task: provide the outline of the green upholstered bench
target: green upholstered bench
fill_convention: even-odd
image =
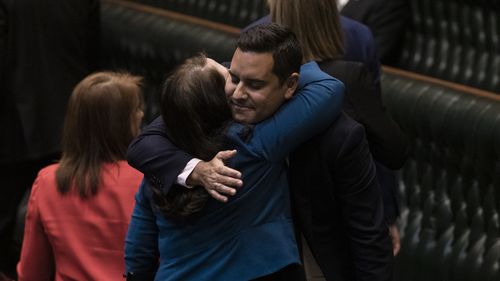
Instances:
[[[242,28],[262,17],[268,14],[266,0],[134,0],[136,2],[160,8],[185,14],[193,16]]]
[[[412,15],[410,21],[410,26],[407,30],[403,46],[403,50],[397,66],[401,68],[446,80],[494,92],[500,95],[500,2],[496,0],[409,0],[411,4]]]
[[[388,110],[408,135],[411,147],[411,153],[409,159],[401,171],[400,184],[402,249],[396,263],[397,280],[434,280],[438,281],[455,280],[486,281],[500,280],[500,98],[496,94],[472,90],[475,94],[463,87],[447,87],[452,83],[443,83],[439,85],[417,75],[405,75],[386,67],[382,76],[383,96],[384,102]]]
[[[101,33],[102,51],[101,56],[102,68],[112,70],[125,70],[145,77],[146,121],[150,121],[159,114],[157,106],[157,98],[160,86],[168,73],[185,59],[200,52],[204,52],[209,56],[220,62],[230,61],[235,48],[237,36],[240,32],[237,28],[209,22],[183,15],[126,1],[103,0],[101,7]]]

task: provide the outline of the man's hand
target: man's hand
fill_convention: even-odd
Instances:
[[[396,256],[397,256],[399,252],[401,247],[400,240],[400,234],[397,226],[395,223],[390,226],[389,227],[389,232],[391,237],[393,249],[393,255]]]
[[[202,161],[197,164],[192,172],[188,177],[185,184],[192,185],[202,185],[212,197],[217,200],[223,202],[227,202],[228,197],[224,195],[229,195],[231,196],[236,194],[236,188],[243,185],[240,172],[226,166],[223,161],[231,158],[236,155],[236,150],[229,150],[225,151],[221,151],[209,162]]]

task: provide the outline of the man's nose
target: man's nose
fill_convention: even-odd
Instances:
[[[225,87],[225,91],[227,96],[230,97],[233,95],[236,89],[237,85],[236,85],[233,83],[229,81],[230,82],[226,82]]]
[[[236,85],[235,86],[234,91],[232,97],[232,98],[240,100],[241,99],[245,99],[249,96],[246,94],[245,87],[244,88],[241,82]]]

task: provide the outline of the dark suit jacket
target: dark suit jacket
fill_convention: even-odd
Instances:
[[[376,176],[375,167],[371,157],[363,126],[353,120],[344,113],[323,133],[299,148],[290,158],[290,186],[294,203],[295,220],[309,245],[312,253],[325,276],[326,280],[368,280],[392,280],[392,247],[386,224],[383,219],[382,200]]]
[[[341,14],[364,24],[369,27],[373,34],[381,62],[385,64],[391,64],[398,57],[404,33],[408,22],[410,10],[408,0],[350,0],[341,11]]]
[[[398,125],[385,110],[380,97],[374,95],[375,90],[373,84],[370,83],[372,77],[364,64],[358,62],[342,60],[331,60],[318,63],[322,70],[327,73],[343,82],[345,87],[345,95],[343,109],[349,116],[364,126],[367,133],[367,137],[371,152],[375,159],[387,167],[393,169],[398,169],[402,167],[407,157],[407,142],[406,137]]]
[[[374,94],[375,90],[371,80],[371,75],[365,66],[361,63],[342,60],[332,60],[319,63],[322,70],[343,82],[345,86],[345,95],[343,109],[349,116],[364,126],[370,150],[373,156],[378,180],[382,191],[384,206],[384,218],[387,224],[393,224],[399,215],[399,206],[397,198],[397,189],[398,183],[394,173],[391,169],[397,169],[401,168],[407,158],[408,150],[408,143],[406,137],[398,125],[389,115],[385,110],[380,97]],[[315,163],[314,159],[311,159],[311,163]]]
[[[168,130],[161,117],[157,117],[144,129],[139,136],[132,141],[128,148],[127,155],[128,162],[131,166],[144,173],[147,178],[151,180],[154,184],[168,188],[175,184],[177,176],[180,174],[190,160],[195,157],[177,148],[170,140]]]

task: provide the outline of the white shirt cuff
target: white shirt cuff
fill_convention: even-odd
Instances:
[[[188,188],[193,188],[193,186],[190,186],[186,184],[186,181],[189,176],[192,172],[198,163],[203,160],[201,160],[196,158],[193,158],[188,162],[182,172],[178,176],[176,182],[176,184],[178,184]]]

